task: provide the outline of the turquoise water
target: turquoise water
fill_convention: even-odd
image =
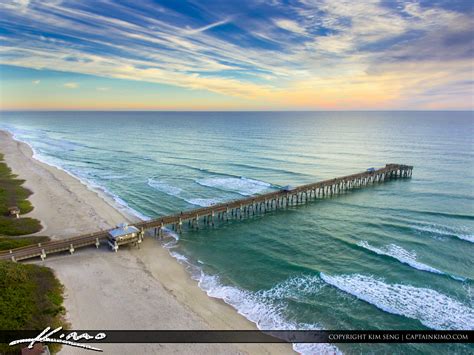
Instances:
[[[186,265],[192,275],[210,296],[222,298],[263,329],[474,329],[474,191],[472,182],[474,177],[473,112],[301,112],[267,113],[111,112],[3,112],[0,117],[0,127],[7,129],[34,148],[37,158],[67,170],[94,188],[112,196],[120,207],[130,209],[143,219],[273,190],[288,184],[297,185],[340,176],[391,163],[414,164],[413,178],[386,183],[241,221],[231,221],[197,231],[186,230],[166,245],[173,255]],[[295,347],[305,353],[340,351],[346,353],[395,353],[426,352],[467,353],[474,349],[466,345],[392,344],[362,345],[337,344],[337,348],[326,345]]]

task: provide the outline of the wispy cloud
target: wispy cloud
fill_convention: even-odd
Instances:
[[[472,75],[473,35],[472,10],[460,11],[452,1],[420,4],[414,1],[399,1],[392,3],[377,0],[353,1],[304,0],[290,5],[278,2],[224,2],[213,7],[204,2],[194,1],[192,6],[176,8],[155,5],[151,2],[76,1],[48,2],[31,0],[17,12],[18,4],[8,3],[0,4],[5,29],[9,34],[0,49],[0,62],[4,64],[88,74],[105,77],[169,84],[189,89],[206,90],[232,97],[278,103],[286,96],[286,105],[310,105],[316,93],[325,98],[311,106],[318,107],[348,105],[347,96],[358,97],[367,108],[376,105],[403,105],[416,108],[427,106],[436,91],[440,95],[454,85],[467,103],[472,93],[472,84],[462,84],[462,77]],[[379,92],[379,101],[362,100],[361,93]],[[77,83],[67,83],[64,87],[77,88]],[[343,87],[344,97],[336,92]],[[354,100],[351,107],[358,107]]]
[[[30,0],[6,0],[4,6],[9,7],[7,8],[19,10],[24,13],[27,9],[30,2]]]
[[[296,22],[292,20],[284,19],[276,19],[274,22],[277,26],[281,28],[290,32],[293,32],[298,34],[305,35],[307,34],[306,29],[302,27]]]
[[[69,82],[62,85],[66,88],[71,89],[75,89],[79,87],[79,84],[74,82]]]
[[[219,26],[229,23],[230,20],[229,19],[226,19],[219,21],[194,29],[190,29],[188,28],[185,32],[185,33],[190,35],[193,34],[200,33]]]
[[[31,82],[35,85],[38,85],[40,82],[40,80],[34,80]]]

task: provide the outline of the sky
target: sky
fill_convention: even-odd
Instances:
[[[474,110],[474,0],[367,0],[361,1],[337,0],[187,0],[121,0],[1,0],[0,8],[0,109],[5,110]]]

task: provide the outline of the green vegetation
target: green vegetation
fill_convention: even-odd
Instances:
[[[0,298],[0,329],[16,330],[25,329],[42,329],[47,326],[55,327],[61,325],[61,317],[64,312],[62,305],[63,300],[62,293],[62,286],[55,277],[51,269],[41,266],[29,264],[14,263],[7,261],[0,261],[0,288],[2,291]],[[13,310],[15,317],[10,316]]]
[[[10,236],[31,234],[41,230],[41,225],[39,221],[35,219],[29,218],[18,218],[20,219],[10,217],[0,216],[0,234],[8,235]]]
[[[30,264],[24,264],[0,260],[0,330],[42,330],[48,326],[52,327],[65,326],[63,316],[65,311],[63,305],[63,286],[56,278],[52,270],[46,267]],[[17,179],[10,169],[3,161],[3,154],[0,153],[0,251],[11,249],[48,241],[48,237],[43,236],[23,237],[12,237],[38,232],[42,227],[38,220],[30,218],[20,218],[10,217],[8,208],[12,206],[18,206],[21,214],[27,213],[33,209],[32,204],[26,199],[31,195],[30,191],[22,187],[24,180]],[[20,347],[11,347],[6,344],[0,344],[0,354],[19,354]],[[48,344],[52,353],[58,350],[60,346]]]
[[[8,261],[0,261],[0,329],[13,330],[42,330],[48,326],[55,327],[64,326],[63,316],[66,311],[62,305],[63,299],[63,287],[55,277],[51,269],[41,266],[36,265],[15,263]],[[15,349],[5,344],[0,344],[0,353],[17,353],[19,349]]]
[[[0,236],[0,251],[13,249],[22,247],[34,244],[46,242],[50,240],[49,237],[43,236],[26,237],[20,238],[15,238],[3,236]]]
[[[21,186],[25,180],[17,179],[16,175],[12,174],[11,170],[3,160],[4,156],[0,152],[0,235],[8,235],[10,236],[31,234],[37,232],[41,229],[40,221],[30,218],[21,218],[19,219],[9,216],[8,207],[17,206],[20,210],[20,214],[28,213],[34,208],[27,199],[31,195],[31,191]]]

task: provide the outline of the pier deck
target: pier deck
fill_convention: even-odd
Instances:
[[[271,210],[287,207],[291,205],[305,203],[315,198],[335,195],[347,190],[353,189],[388,180],[400,178],[408,178],[412,176],[413,166],[397,164],[387,164],[384,168],[369,170],[363,172],[300,186],[290,189],[285,189],[222,203],[178,213],[132,224],[141,231],[142,235],[147,231],[154,236],[162,236],[163,228],[170,226],[177,231],[181,230],[183,223],[187,222],[190,227],[199,228],[200,223],[206,225],[214,225],[216,220],[227,220],[231,218],[241,219],[253,215]],[[104,230],[93,233],[48,242],[0,252],[0,259],[18,261],[38,257],[44,258],[48,255],[60,252],[68,251],[72,254],[78,248],[94,245],[98,247],[108,239],[109,230]]]

